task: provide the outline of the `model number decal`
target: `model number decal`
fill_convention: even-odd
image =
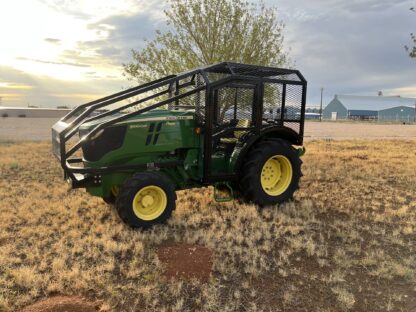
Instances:
[[[193,117],[191,116],[169,116],[165,118],[167,119],[165,120],[186,120],[193,119]]]
[[[121,122],[117,124],[129,124],[133,123],[134,125],[132,126],[139,128],[144,127],[142,128],[147,127],[147,125],[143,126],[142,126],[138,124],[142,124],[146,122],[150,122],[167,121],[186,120],[192,120],[195,118],[192,116],[169,116],[165,117],[161,117],[147,118],[132,120]]]
[[[135,125],[130,125],[129,128],[132,129],[143,128],[147,128],[147,124],[133,124]]]

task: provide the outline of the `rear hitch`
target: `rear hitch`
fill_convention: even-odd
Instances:
[[[68,188],[71,189],[82,188],[92,186],[100,186],[102,182],[102,178],[101,175],[86,175],[77,173],[73,173],[75,174],[72,174],[72,177],[68,174],[65,179],[68,184]]]

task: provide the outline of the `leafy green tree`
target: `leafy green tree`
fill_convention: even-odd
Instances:
[[[411,34],[412,44],[415,46],[411,47],[405,46],[407,52],[408,50],[410,58],[416,58],[416,34],[412,33]],[[410,10],[416,13],[416,9],[414,8],[410,8]]]
[[[230,61],[261,65],[269,65],[282,66],[287,64],[287,55],[283,49],[283,33],[284,25],[279,20],[276,8],[266,7],[263,2],[257,3],[251,3],[240,0],[170,0],[168,9],[164,11],[170,30],[164,32],[156,31],[156,38],[148,42],[143,50],[132,50],[133,61],[124,65],[124,74],[130,80],[141,83],[167,75],[185,71],[193,68],[224,61]]]
[[[413,48],[408,48],[407,46],[408,53],[409,51],[409,56],[412,58],[416,58],[416,35],[412,33],[411,35],[411,39],[412,39],[414,45]]]

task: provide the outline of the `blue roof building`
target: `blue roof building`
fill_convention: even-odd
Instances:
[[[325,107],[322,114],[324,119],[336,120],[343,119],[356,119],[390,121],[410,122],[414,122],[416,117],[416,99],[412,98],[405,98],[397,96],[364,96],[342,95],[335,95],[334,99]]]

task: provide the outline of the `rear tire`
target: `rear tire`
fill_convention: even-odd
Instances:
[[[127,224],[133,227],[147,228],[155,224],[165,222],[171,215],[176,206],[176,195],[175,190],[171,182],[164,176],[158,173],[150,172],[134,174],[131,178],[127,179],[120,189],[120,192],[116,199],[116,209],[121,219]]]
[[[302,162],[296,149],[292,147],[290,143],[281,139],[258,142],[247,156],[243,165],[242,171],[240,188],[246,201],[250,201],[261,206],[275,205],[286,201],[292,198],[294,193],[298,188],[301,175],[301,166]]]

